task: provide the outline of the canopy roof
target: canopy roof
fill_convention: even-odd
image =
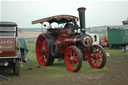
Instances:
[[[78,21],[78,18],[76,16],[68,15],[56,15],[58,16],[54,16],[50,17],[37,20],[33,21],[32,20],[32,24],[34,24],[46,22],[52,23],[53,22],[61,23],[70,22]]]

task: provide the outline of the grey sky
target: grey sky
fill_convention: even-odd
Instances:
[[[34,25],[31,24],[31,21],[34,20],[51,16],[55,15],[66,14],[78,16],[78,13],[76,9],[79,7],[85,7],[87,8],[86,13],[86,25],[87,27],[91,26],[109,25],[120,25],[122,24],[121,21],[126,19],[127,17],[128,19],[128,1],[101,1],[77,0],[38,0],[32,1],[34,0],[26,1],[22,0],[18,1],[7,1],[2,0],[1,2],[0,9],[1,9],[0,16],[1,16],[0,20],[5,21],[11,21],[15,22],[20,26],[18,27],[29,28],[40,27],[40,24]]]

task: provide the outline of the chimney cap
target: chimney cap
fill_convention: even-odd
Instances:
[[[77,9],[79,12],[83,12],[87,9],[85,7],[81,7]]]

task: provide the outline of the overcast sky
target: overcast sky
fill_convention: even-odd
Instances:
[[[40,27],[40,24],[34,25],[31,24],[31,21],[47,17],[55,15],[67,14],[72,15],[78,16],[78,13],[77,8],[80,7],[85,7],[87,8],[86,13],[86,26],[88,27],[106,25],[120,25],[122,24],[121,21],[127,19],[128,17],[128,0],[122,1],[109,1],[103,0],[99,1],[87,0],[34,0],[12,0],[14,1],[6,0],[0,0],[0,10],[1,8],[0,17],[0,21],[12,21],[17,23],[20,28],[29,28]]]

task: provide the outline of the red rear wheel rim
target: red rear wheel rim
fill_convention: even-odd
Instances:
[[[39,35],[38,39],[37,37],[36,48],[36,54],[38,62],[40,65],[45,66],[47,62],[49,54],[48,46],[48,42],[46,38],[41,34],[42,35]],[[42,52],[42,48],[44,51],[45,52]]]
[[[68,70],[72,71],[76,71],[76,70],[78,67],[79,59],[77,51],[76,52],[75,48],[68,48],[65,53],[65,62],[66,66],[68,69]]]
[[[103,55],[104,57],[103,52],[99,46],[94,45],[93,48],[93,53],[89,53],[89,59],[88,57],[90,65],[94,68],[100,68],[103,63]]]

